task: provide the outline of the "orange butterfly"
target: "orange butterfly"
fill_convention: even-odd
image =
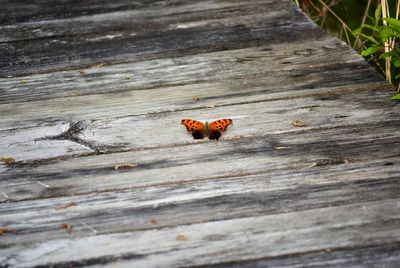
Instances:
[[[201,122],[194,120],[188,119],[184,119],[180,122],[186,127],[188,132],[191,133],[195,140],[196,139],[204,139],[202,138],[207,137],[211,140],[218,140],[221,136],[223,131],[225,131],[228,126],[234,122],[230,119],[221,119],[210,123],[209,125],[207,121],[205,124]]]

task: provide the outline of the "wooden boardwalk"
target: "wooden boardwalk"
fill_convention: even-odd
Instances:
[[[30,1],[0,1],[0,157],[13,157],[16,162],[0,163],[0,267],[80,267],[84,266],[135,267],[335,267],[400,267],[400,113],[398,105],[389,99],[392,89],[363,59],[342,42],[331,37],[309,20],[291,0],[217,1],[202,0]],[[206,121],[224,118],[233,118],[233,124],[219,141],[194,140],[180,123],[183,117]],[[303,128],[292,125],[294,119],[308,124]],[[131,168],[114,169],[124,163],[132,164]]]

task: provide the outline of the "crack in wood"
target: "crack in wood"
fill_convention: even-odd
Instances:
[[[47,136],[35,139],[34,141],[57,140],[66,140],[74,142],[86,147],[92,150],[97,153],[101,153],[108,150],[115,148],[115,146],[103,145],[92,141],[88,141],[80,137],[83,133],[89,126],[92,120],[83,120],[75,123],[71,123],[69,128],[65,131],[60,134]]]

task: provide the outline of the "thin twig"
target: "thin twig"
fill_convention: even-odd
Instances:
[[[391,57],[385,57],[385,68],[386,80],[390,83],[392,82],[391,75],[390,64],[391,66]],[[387,1],[388,0],[383,0],[381,1],[382,5],[382,18],[386,18],[390,17],[389,8]],[[384,47],[385,53],[387,53],[391,51],[391,38],[387,38],[389,39],[386,41],[385,40]],[[383,24],[386,25],[387,25],[387,21],[385,20],[383,20]]]
[[[330,13],[331,12],[332,15],[336,17],[336,19],[338,19],[342,24],[345,28],[351,32],[352,31],[342,19],[328,6],[321,0],[318,1],[321,3],[325,8],[326,6],[327,11],[328,9]]]
[[[397,1],[396,14],[396,19],[400,18],[399,17],[400,9],[400,1]],[[390,45],[391,45],[392,51],[395,46],[395,37],[393,37],[392,42]]]
[[[364,14],[362,19],[361,26],[362,28],[362,24],[363,26],[365,22],[368,14],[369,12],[371,1],[372,0],[368,0],[367,6],[364,12]],[[356,37],[356,39],[354,43],[352,48],[355,49],[355,47],[357,44],[359,40],[360,35],[359,33]]]
[[[312,2],[314,1],[308,1],[311,6],[319,13],[321,13],[321,10]]]
[[[342,23],[339,34],[339,39],[343,39],[342,38],[344,27]]]
[[[346,38],[348,44],[352,43],[350,41],[350,39],[346,29],[344,29],[344,31]]]
[[[321,24],[321,26],[322,28],[325,22],[327,17],[327,13],[328,9],[327,8],[323,8],[323,9],[320,14],[322,17],[323,18]],[[328,5],[328,7],[331,7],[335,5],[336,4],[336,0],[331,0]]]
[[[355,37],[356,37],[352,32],[351,30],[343,20],[329,7],[321,0],[318,0],[320,4],[324,6],[337,20],[341,23],[345,30],[345,33],[347,33],[346,30],[347,30]],[[374,55],[370,55],[372,61],[374,61],[378,68],[382,70],[382,71],[384,74],[383,70],[382,65],[381,67],[378,61]],[[367,49],[367,48],[364,42],[361,47],[358,49]]]
[[[398,0],[397,0],[396,9],[396,19],[398,19],[400,14],[400,1]],[[400,93],[400,84],[399,82],[397,89],[397,93]],[[394,49],[395,45],[395,38],[393,38],[392,46]]]

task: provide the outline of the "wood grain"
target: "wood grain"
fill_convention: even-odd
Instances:
[[[126,265],[159,267],[163,266],[176,267],[190,265],[210,264],[248,258],[273,257],[295,253],[319,250],[333,250],[347,247],[372,246],[383,242],[392,244],[400,238],[400,233],[397,227],[400,223],[398,212],[399,200],[374,202],[280,214],[187,225],[172,228],[106,235],[100,235],[82,238],[70,239],[62,239],[41,243],[29,248],[18,246],[14,248],[18,253],[11,257],[1,257],[13,266],[35,265],[57,263],[64,265],[74,265],[101,264],[118,261],[117,265]],[[178,234],[184,234],[188,237],[188,241],[180,241],[175,239]],[[381,222],[386,222],[377,231],[377,225]],[[11,251],[5,250],[6,255],[11,256]]]
[[[313,130],[289,132],[285,132],[277,134],[226,140],[219,142],[206,142],[182,144],[145,150],[130,150],[126,152],[99,154],[69,158],[63,160],[55,159],[17,164],[7,168],[0,175],[0,185],[8,199],[15,200],[30,198],[53,197],[86,193],[94,191],[106,191],[126,188],[149,187],[162,184],[175,184],[222,177],[226,177],[272,171],[278,172],[282,170],[293,169],[312,169],[314,165],[335,164],[372,159],[377,157],[386,158],[398,156],[397,144],[399,143],[397,129],[400,121],[395,120],[372,125],[362,125],[320,129],[318,140]],[[114,165],[125,162],[138,164],[137,168],[120,172],[114,170]],[[43,187],[38,181],[45,183],[48,187]],[[287,148],[280,151],[279,147]],[[376,133],[370,130],[376,128]]]
[[[289,42],[304,37],[320,36],[322,32],[286,0],[287,1],[259,1],[252,5],[247,5],[260,11],[264,11],[263,15],[246,18],[245,10],[241,10],[244,18],[237,14],[231,14],[231,23],[195,23],[195,27],[186,27],[183,19],[183,26],[171,27],[163,21],[159,21],[161,29],[152,30],[151,25],[157,23],[157,19],[147,18],[141,20],[143,24],[136,24],[135,28],[127,26],[129,31],[120,32],[115,26],[115,18],[119,18],[120,13],[114,14],[112,24],[112,34],[107,34],[110,30],[102,32],[100,28],[93,27],[88,30],[92,33],[99,31],[101,35],[80,34],[65,37],[61,36],[47,39],[35,39],[29,42],[3,42],[0,46],[0,51],[3,55],[0,61],[0,72],[6,75],[18,75],[70,68],[81,68],[91,63],[101,61],[109,64],[127,61],[136,61],[148,59],[171,57],[213,51],[229,50],[247,47],[259,44],[269,44],[280,43],[284,40],[279,38],[274,30],[278,30],[285,37],[284,41]],[[171,8],[180,15],[175,19],[182,19],[187,11],[184,4]],[[203,1],[197,4],[207,8],[208,1]],[[96,16],[90,16],[91,23],[96,23]],[[170,15],[167,9],[160,18]],[[276,20],[275,18],[285,16],[285,21]],[[87,23],[82,19],[78,21],[79,25]],[[225,6],[221,5],[210,5],[216,8]],[[45,25],[41,24],[40,29],[46,30]],[[224,13],[223,9],[218,12]],[[183,6],[183,10],[178,9]],[[23,51],[23,56],[19,56]]]
[[[313,209],[329,206],[334,206],[396,198],[399,192],[398,158],[388,158],[383,160],[321,166],[316,168],[307,168],[264,172],[254,175],[243,175],[201,180],[191,182],[161,185],[155,185],[151,187],[77,195],[47,199],[30,200],[18,202],[9,202],[7,206],[0,207],[0,213],[8,220],[3,223],[18,230],[18,243],[13,236],[3,237],[0,243],[9,246],[40,242],[44,234],[48,240],[60,238],[91,236],[95,234],[104,234],[152,229],[219,220],[252,216],[268,215]],[[72,235],[60,233],[58,225],[64,222],[73,223],[74,229]],[[376,169],[382,170],[379,175],[373,174]],[[61,209],[69,204],[75,204],[74,206]],[[376,190],[373,194],[369,191],[372,187]],[[96,232],[89,229],[86,225],[92,227]]]
[[[344,267],[361,266],[398,267],[400,242],[400,196],[399,111],[397,102],[390,100],[391,88],[364,60],[345,44],[325,33],[305,16],[291,0],[221,1],[202,0],[136,1],[62,1],[0,1],[0,157],[14,157],[15,163],[0,163],[0,228],[16,231],[0,234],[0,267],[305,267]],[[232,117],[233,124],[218,142],[191,139],[179,121],[185,117],[205,121]],[[295,127],[293,120],[305,122],[307,127]],[[119,169],[114,168],[127,163],[133,168]],[[61,226],[71,226],[70,232]]]
[[[312,129],[348,125],[357,122],[356,124],[371,123],[378,119],[398,118],[399,113],[393,109],[393,103],[389,98],[388,92],[376,91],[369,91],[361,93],[341,94],[337,93],[304,98],[299,103],[298,98],[282,100],[272,100],[250,104],[225,105],[211,109],[201,108],[202,104],[195,103],[191,100],[186,101],[195,108],[186,111],[166,112],[161,114],[129,116],[124,117],[73,122],[69,123],[65,122],[55,123],[48,126],[39,126],[26,129],[20,129],[0,131],[0,144],[3,154],[11,156],[19,161],[37,160],[68,155],[79,155],[92,152],[112,152],[170,146],[181,143],[187,143],[192,141],[180,123],[182,118],[191,118],[207,121],[226,117],[234,119],[234,124],[228,128],[228,132],[222,137],[228,139],[278,133],[290,131],[298,131],[291,124],[293,120],[300,119],[307,122]],[[375,106],[377,99],[381,99],[379,108]],[[80,126],[79,130],[72,126]],[[68,131],[72,135],[65,135]]]
[[[293,98],[311,94],[372,89],[380,89],[388,87],[375,72],[358,56],[351,57],[348,63],[338,66],[337,62],[321,62],[320,57],[328,51],[332,57],[342,59],[347,56],[349,49],[343,49],[343,44],[336,41],[328,43],[326,37],[319,41],[319,50],[308,52],[307,48],[318,43],[299,44],[296,48],[284,46],[279,47],[280,52],[263,51],[259,49],[243,50],[232,52],[221,52],[176,60],[147,61],[141,64],[116,65],[92,69],[88,69],[83,76],[77,71],[52,74],[28,76],[26,79],[10,78],[0,80],[3,85],[3,91],[8,103],[0,103],[0,112],[4,116],[0,126],[0,130],[18,127],[34,126],[54,123],[97,119],[107,117],[120,117],[126,115],[142,115],[152,113],[162,113],[166,111],[186,110],[209,105],[227,105],[242,102],[250,102],[281,98]],[[196,105],[192,101],[192,96],[200,96],[202,101]],[[358,78],[354,79],[354,74],[363,74]],[[306,56],[296,52],[307,51]],[[364,81],[368,81],[368,87],[363,86]],[[271,65],[271,60],[277,62]],[[288,66],[285,62],[291,62]]]

